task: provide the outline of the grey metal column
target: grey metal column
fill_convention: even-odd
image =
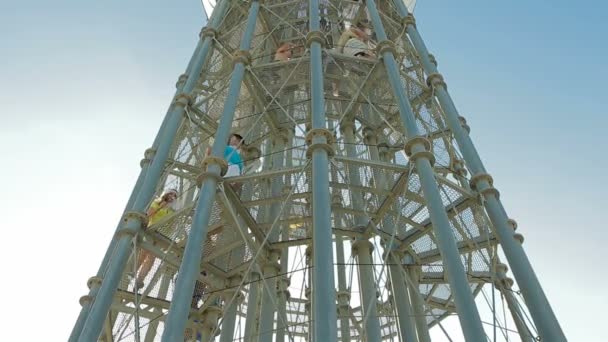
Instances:
[[[365,325],[365,336],[368,342],[372,342],[381,341],[381,333],[377,309],[376,291],[371,254],[373,247],[371,243],[364,237],[354,242],[352,248],[353,254],[357,256],[360,282],[361,286],[361,304],[363,316],[366,318]],[[345,147],[348,157],[352,158],[356,158],[356,151],[354,131],[354,119],[350,118],[346,118],[343,122],[341,127],[344,139]],[[363,211],[364,209],[362,194],[356,190],[350,190],[354,211]],[[350,184],[356,187],[361,186],[360,176],[356,165],[350,165],[348,171]],[[365,228],[368,223],[367,216],[360,214],[355,216],[355,226]]]
[[[405,279],[402,272],[405,272],[401,262],[403,258],[403,254],[398,251],[399,242],[396,238],[392,241],[384,241],[384,253],[383,257],[388,261],[389,265],[388,270],[391,281],[391,291],[397,314],[397,319],[402,339],[407,342],[414,342],[418,341],[416,334],[415,322],[411,306],[412,306]],[[388,156],[388,144],[379,144],[376,131],[367,127],[364,130],[365,141],[368,146],[371,159],[390,163]],[[385,190],[389,190],[384,173],[376,169],[374,176],[376,180],[376,184],[379,189]],[[389,215],[382,219],[383,226],[393,235],[398,235],[394,220]]]
[[[157,298],[164,299],[167,294],[172,277],[174,273],[167,270],[163,273]],[[155,320],[151,321],[146,332],[146,336],[145,337],[144,342],[154,342],[156,336],[159,320],[155,319]],[[159,318],[164,315],[161,308],[155,308],[153,311],[154,314],[158,315]]]
[[[417,333],[418,331],[418,338],[420,342],[431,342],[428,325],[426,318],[424,307],[424,300],[421,295],[419,288],[418,277],[419,279],[420,273],[419,266],[412,265],[412,260],[411,256],[407,256],[404,258],[411,266],[407,266],[410,276],[409,290],[410,290],[412,304],[414,311]]]
[[[209,342],[213,341],[214,337],[214,333],[217,328],[219,318],[221,314],[221,310],[216,303],[203,310],[201,317],[201,322],[200,324],[202,328],[200,331],[200,342]],[[172,341],[179,341],[183,340],[183,332],[181,339]]]
[[[246,319],[245,326],[245,331],[244,342],[257,342],[257,337],[256,339],[258,328],[259,296],[260,278],[259,272],[252,271],[249,278],[250,282],[248,294],[247,305]]]
[[[507,264],[498,263],[496,269],[497,281],[495,285],[504,296],[519,334],[519,336],[523,342],[534,342],[535,340],[523,319],[523,315],[517,302],[513,295],[511,288],[513,284],[513,280],[505,275],[508,270]]]
[[[405,272],[401,263],[403,255],[399,253],[397,249],[399,240],[384,241],[384,253],[383,258],[386,259],[389,265],[388,269],[391,282],[391,292],[396,310],[397,314],[397,319],[402,339],[407,342],[413,342],[417,341],[414,319],[411,308],[410,296],[402,272]],[[385,162],[388,160],[382,160],[380,155],[387,156],[388,145],[378,146],[377,135],[373,129],[366,127],[364,131],[365,142],[368,146],[371,159]],[[384,190],[388,190],[385,174],[378,170],[374,170],[374,176],[377,188]],[[397,234],[394,221],[388,214],[382,221],[384,227],[392,234]],[[382,148],[382,153],[379,152]]]
[[[288,289],[289,285],[288,269],[289,263],[289,247],[285,247],[281,249],[280,264],[280,273],[281,275],[278,281],[277,295],[278,299],[276,342],[285,342],[285,333],[288,328],[287,304],[290,294]],[[287,147],[290,148],[293,146],[293,130],[280,132],[280,138],[284,139],[285,144],[283,148]],[[284,162],[286,168],[291,168],[293,164],[293,160],[291,150],[284,151],[285,164]],[[290,175],[286,175],[283,184],[283,194],[289,191],[291,187]],[[289,229],[282,229],[281,234],[282,241],[289,241]],[[286,210],[282,216],[284,220],[289,216]],[[293,111],[291,107],[289,111]],[[291,99],[293,101],[293,95]]]
[[[357,255],[359,274],[359,279],[361,294],[361,307],[364,321],[365,341],[370,342],[380,342],[382,339],[377,309],[376,284],[374,279],[373,268],[374,268],[371,254],[373,250],[373,246],[371,242],[364,238],[360,238],[352,244],[353,254]]]
[[[251,4],[246,24],[246,28],[240,44],[240,51],[235,54],[235,63],[231,77],[228,93],[216,134],[211,157],[207,157],[204,162],[208,165],[206,172],[202,174],[201,191],[193,219],[192,228],[185,249],[175,289],[162,338],[164,342],[178,341],[182,338],[190,306],[191,297],[200,269],[203,241],[206,237],[211,211],[215,198],[217,184],[220,179],[221,167],[225,169],[226,165],[223,155],[230,132],[243,78],[245,73],[245,65],[250,62],[249,51],[256,25],[259,8],[259,2],[254,0]]]
[[[220,334],[220,342],[232,342],[233,340],[238,307],[242,298],[242,296],[238,288],[241,283],[242,278],[239,275],[229,278],[228,287],[229,289],[225,291],[222,296],[224,303],[224,311],[222,315],[222,320]]]
[[[313,235],[313,287],[312,300],[314,323],[313,342],[333,341],[337,339],[337,321],[333,261],[333,249],[331,223],[331,206],[329,190],[329,172],[328,149],[331,150],[330,140],[334,137],[326,128],[323,77],[322,50],[321,46],[325,40],[324,35],[320,30],[319,0],[309,0],[309,32],[307,36],[307,44],[310,48],[311,106],[312,128],[307,135],[307,140],[309,144],[309,151],[312,155],[312,179],[313,193],[312,197]]]
[[[357,158],[355,134],[355,127],[354,118],[350,118],[346,117],[343,121],[340,128],[343,136],[347,156],[351,158]],[[355,189],[350,189],[352,204],[354,210],[363,212],[364,210],[363,196],[361,192]],[[359,170],[357,165],[348,165],[348,179],[349,183],[357,187],[361,185]],[[354,221],[355,227],[365,227],[368,223],[368,217],[363,213],[355,214]]]
[[[344,247],[344,237],[340,235],[335,235],[337,272],[338,282],[338,290],[337,294],[338,308],[338,313],[340,317],[340,340],[343,342],[350,342],[350,313],[349,308],[350,292],[346,284],[346,279]],[[334,210],[334,229],[342,229],[342,215]],[[334,194],[332,201],[332,209],[340,209],[342,206],[342,201],[340,195]],[[335,176],[334,179],[338,179]]]
[[[263,268],[264,283],[262,285],[262,293],[259,338],[260,342],[272,342],[274,333],[275,314],[277,303],[276,297],[277,279],[277,275],[280,271],[280,267],[278,261],[281,255],[281,250],[272,250]],[[285,142],[286,137],[282,136],[274,136],[273,143],[272,167],[274,170],[283,169]],[[283,184],[281,178],[275,176],[271,181],[271,197],[281,196]],[[280,213],[282,202],[275,202],[270,206],[270,222],[273,223]],[[280,226],[274,226],[271,232],[268,232],[270,242],[277,242],[281,230]],[[277,320],[277,327],[284,324],[278,318]]]
[[[433,88],[444,112],[449,126],[472,175],[471,186],[484,196],[484,205],[486,209],[514,275],[520,287],[528,308],[542,338],[552,341],[566,341],[566,338],[535,273],[521,245],[513,237],[513,232],[509,227],[507,214],[499,199],[498,192],[492,185],[492,179],[486,171],[477,151],[474,146],[466,129],[462,127],[461,120],[456,108],[448,92],[443,78],[432,61],[428,51],[421,37],[416,28],[414,19],[400,1],[395,1],[401,17],[406,18],[407,32],[419,55],[426,74],[428,75],[427,84]]]
[[[159,132],[158,145],[151,163],[146,171],[142,169],[140,177],[145,173],[140,188],[136,183],[137,196],[129,212],[125,213],[126,222],[119,227],[114,238],[115,242],[114,253],[107,261],[107,271],[97,292],[92,289],[95,299],[88,314],[81,312],[81,316],[86,316],[78,341],[89,341],[96,340],[99,336],[126,263],[130,254],[131,238],[139,232],[146,217],[145,210],[152,198],[158,181],[162,173],[186,106],[189,100],[189,96],[198,81],[200,73],[209,53],[211,47],[213,34],[215,27],[211,26],[203,31],[204,40],[202,46],[193,63],[191,73],[181,91],[175,98],[174,104],[171,108],[163,127]],[[217,7],[217,15],[222,17],[227,7],[227,1],[221,1]],[[82,320],[80,316],[71,337],[75,339]],[[218,23],[212,21],[212,25]]]
[[[395,49],[393,43],[388,39],[374,1],[368,0],[366,4],[379,42],[377,47],[378,53],[382,58],[393,93],[398,105],[400,116],[408,139],[405,148],[411,162],[415,164],[420,180],[438,246],[441,252],[443,261],[459,315],[460,322],[466,341],[486,341],[485,334],[466,275],[464,268],[461,262],[455,239],[434,177],[434,173],[431,163],[434,157],[430,151],[430,142],[419,134],[415,117],[408,100],[407,94],[401,81],[399,68],[394,57]]]

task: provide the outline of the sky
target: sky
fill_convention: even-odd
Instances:
[[[87,293],[86,280],[96,272],[138,174],[143,151],[150,146],[174,92],[175,81],[184,70],[194,48],[203,21],[201,3],[196,0],[166,1],[34,1],[0,2],[0,178],[4,180],[4,195],[0,199],[0,215],[5,236],[0,253],[4,281],[0,282],[5,323],[0,333],[1,340],[21,340],[32,324],[31,314],[36,316],[36,331],[45,333],[47,341],[66,340],[79,311],[78,298]],[[600,1],[462,1],[418,0],[415,12],[418,27],[430,51],[435,55],[455,103],[470,125],[472,139],[494,180],[509,216],[516,219],[525,238],[524,247],[569,341],[608,341],[603,314],[608,302],[606,271],[608,234],[602,212],[608,205],[603,171],[608,168],[606,97],[608,25],[604,19],[608,6]]]

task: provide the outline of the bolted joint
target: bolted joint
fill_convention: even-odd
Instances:
[[[221,316],[222,312],[221,308],[216,305],[212,305],[203,310],[201,319],[202,321],[202,325],[204,329],[208,329],[208,331],[215,331],[218,326],[218,321]]]
[[[181,74],[179,77],[177,82],[176,83],[176,88],[178,89],[183,85],[185,84],[188,78],[188,75],[186,74]]]
[[[471,189],[476,190],[478,190],[481,181],[482,182],[486,182],[489,184],[489,188],[493,186],[493,179],[490,174],[484,173],[479,173],[471,177],[470,182]]]
[[[133,211],[129,211],[124,214],[122,221],[124,223],[118,231],[117,236],[127,235],[134,236],[144,227],[148,225],[148,217],[145,213],[141,212]],[[132,228],[130,222],[134,222],[133,227]]]
[[[308,147],[306,155],[307,155],[307,158],[311,158],[313,151],[320,148],[326,150],[329,156],[333,156],[335,153],[333,146],[334,140],[333,134],[327,129],[323,128],[318,128],[316,129],[311,129],[306,135],[305,140]],[[318,142],[316,141],[318,137],[325,137],[324,142]]]
[[[518,227],[518,226],[517,222],[513,219],[509,218],[507,221],[507,222],[511,227],[513,231],[516,231]]]
[[[467,122],[466,120],[463,116],[459,116],[459,120],[462,127],[464,129],[468,132],[466,133],[470,133],[470,128],[467,124]]]
[[[325,36],[321,31],[310,31],[306,36],[306,45],[309,49],[314,41],[315,42],[319,43],[323,48],[326,44],[326,41]]]
[[[80,305],[84,307],[85,305],[90,304],[93,302],[93,297],[89,295],[85,295],[85,296],[80,297],[79,302]]]
[[[395,46],[393,42],[389,40],[384,40],[377,43],[376,48],[376,52],[377,56],[382,56],[385,52],[389,52],[395,55],[397,54]]]
[[[156,149],[152,148],[147,148],[144,153],[144,157],[140,162],[140,167],[142,167],[142,168],[149,164],[155,155],[156,151]]]
[[[406,28],[411,25],[411,26],[416,27],[416,22],[415,18],[412,13],[407,13],[409,14],[401,18],[401,23],[404,28]]]
[[[213,172],[203,172],[199,174],[196,179],[196,183],[199,188],[201,187],[203,183],[206,178],[211,178],[215,179],[218,183],[224,180],[223,179],[223,178],[219,175]]]
[[[199,35],[199,37],[200,39],[204,39],[206,37],[210,37],[213,39],[216,37],[217,33],[217,32],[214,28],[208,27],[203,27],[200,32]]]
[[[245,50],[239,50],[233,54],[233,64],[237,65],[235,64],[241,63],[245,65],[250,65],[251,63],[251,56],[249,52]]]
[[[451,162],[452,166],[452,170],[453,169],[455,174],[465,177],[467,175],[467,171],[465,167],[464,161],[460,159],[453,159]]]
[[[220,175],[222,176],[226,174],[228,167],[227,161],[222,158],[214,156],[208,156],[203,159],[201,167],[208,172],[210,172],[209,167],[212,165],[218,165],[220,168]]]
[[[192,100],[192,97],[189,95],[185,93],[181,93],[177,95],[176,95],[172,104],[180,106],[184,108],[190,104]]]
[[[500,278],[503,278],[507,272],[508,271],[508,267],[506,264],[502,263],[497,263],[496,266],[496,272]]]
[[[332,195],[332,206],[337,206],[341,207],[342,205],[342,198],[339,194],[336,194]]]
[[[513,279],[512,279],[508,277],[501,277],[503,278],[496,279],[494,282],[495,286],[500,289],[511,289],[514,283]]]
[[[524,240],[524,236],[523,235],[519,233],[515,233],[513,236],[515,239],[516,240],[521,244],[523,244]]]
[[[92,289],[94,287],[100,287],[103,279],[102,278],[97,276],[92,276],[94,277],[89,278],[87,282],[87,285],[89,289]]]
[[[288,129],[282,128],[279,128],[275,137],[275,141],[282,141],[283,143],[287,143],[289,139],[291,133]]]
[[[435,65],[436,68],[438,65],[437,61],[434,55],[430,53],[429,52],[428,56],[431,63]]]
[[[404,150],[409,159],[415,162],[417,159],[422,158],[428,159],[432,167],[435,162],[435,157],[431,150],[431,143],[426,137],[420,136],[415,136],[409,139],[408,139],[404,146]],[[418,146],[422,144],[423,150],[415,151],[415,146]]]
[[[363,132],[364,140],[368,142],[369,142],[376,139],[374,138],[377,138],[377,131],[370,127],[368,127],[367,126],[363,128]]]
[[[353,253],[355,253],[359,251],[363,252],[366,248],[370,253],[374,250],[374,246],[373,245],[369,240],[365,239],[358,239],[353,243],[352,244],[352,249]]]
[[[442,75],[439,73],[431,73],[427,78],[426,82],[427,86],[431,88],[435,88],[439,86],[443,86],[444,89],[447,89],[447,86]]]

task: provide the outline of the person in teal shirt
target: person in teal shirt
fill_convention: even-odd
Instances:
[[[228,168],[225,177],[229,177],[238,176],[242,174],[244,164],[240,154],[240,148],[243,141],[243,137],[238,134],[234,133],[230,135],[226,148],[224,152],[224,158],[228,164]]]

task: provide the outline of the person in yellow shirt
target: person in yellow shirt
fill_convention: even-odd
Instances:
[[[177,190],[173,189],[170,189],[161,196],[152,202],[147,212],[148,220],[148,228],[161,220],[161,219],[175,211],[175,205],[178,194]],[[137,262],[137,269],[136,286],[138,290],[144,286],[144,280],[150,271],[154,263],[155,259],[154,255],[147,251],[140,248],[140,251]]]

